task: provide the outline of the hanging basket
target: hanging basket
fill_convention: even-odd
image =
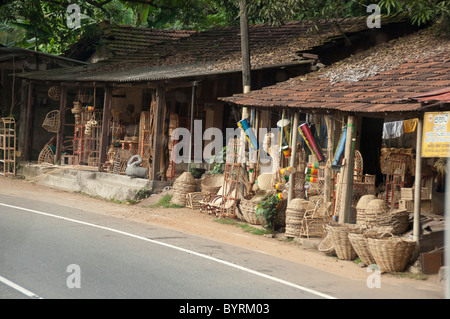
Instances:
[[[411,258],[412,253],[416,245],[415,241],[403,239],[399,237],[393,237],[389,238],[384,238],[380,239],[368,238],[368,246],[371,253],[381,272],[403,272]]]
[[[49,132],[56,133],[59,131],[60,123],[60,111],[58,110],[53,110],[47,114],[42,125],[43,128]]]
[[[50,99],[55,101],[59,101],[60,97],[60,93],[61,89],[59,86],[52,86],[54,87],[50,87],[48,91],[48,95]]]

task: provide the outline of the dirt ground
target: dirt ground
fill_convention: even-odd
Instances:
[[[97,213],[118,217],[143,223],[154,224],[177,230],[202,237],[211,239],[261,252],[301,264],[308,265],[324,271],[348,278],[359,280],[366,280],[368,275],[366,269],[359,266],[354,261],[343,261],[313,249],[307,248],[296,241],[288,241],[282,236],[274,238],[263,235],[255,235],[244,230],[236,225],[220,223],[215,220],[215,216],[186,208],[150,208],[149,206],[158,201],[164,193],[159,194],[146,199],[136,204],[114,203],[82,194],[62,191],[31,183],[21,179],[0,177],[0,193],[5,195],[18,196],[76,208]],[[429,276],[424,280],[390,274],[382,274],[384,282],[400,283],[404,281],[414,281],[435,290],[439,286],[436,275]]]

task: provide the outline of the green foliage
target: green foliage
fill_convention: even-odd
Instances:
[[[277,198],[275,194],[269,194],[260,201],[259,202],[257,206],[256,213],[256,214],[259,219],[260,215],[266,222],[266,227],[272,229],[275,227],[275,219],[277,218],[278,214],[277,206],[280,200]]]
[[[226,147],[227,146],[223,147],[222,152],[218,154],[213,158],[210,159],[210,165],[214,165],[212,171],[211,169],[210,174],[223,174],[224,170],[224,165],[226,154]]]
[[[172,196],[170,195],[165,195],[161,197],[161,198],[158,202],[158,203],[148,206],[151,208],[183,208],[184,206],[171,203]]]

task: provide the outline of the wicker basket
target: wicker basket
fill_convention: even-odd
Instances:
[[[388,213],[389,208],[386,203],[383,199],[374,199],[369,202],[363,212],[360,212],[360,220],[362,224],[369,226],[379,226],[379,222],[381,218]]]
[[[367,206],[369,202],[376,199],[376,196],[374,195],[363,195],[359,200],[356,206],[356,213],[357,211],[356,219],[356,223],[359,224],[364,224],[365,222],[365,217],[364,213]]]
[[[250,224],[257,225],[265,225],[265,219],[261,216],[258,217],[256,214],[256,210],[260,200],[261,200],[267,195],[267,191],[260,191],[253,196],[249,197],[245,197],[241,199],[239,205],[239,209],[242,215],[244,221]]]
[[[60,97],[60,93],[61,89],[59,86],[51,86],[48,91],[48,95],[50,99],[55,101],[59,101]]]
[[[56,133],[58,132],[60,125],[60,111],[58,110],[53,110],[47,114],[42,125],[43,128],[49,132]]]
[[[213,194],[217,194],[220,189],[223,185],[224,181],[224,176],[222,175],[210,175],[203,177],[201,180],[201,191],[205,194],[209,194],[209,193]]]
[[[336,251],[335,251],[333,242],[330,234],[326,234],[318,246],[318,250],[325,253],[329,255],[336,255]]]
[[[348,236],[351,244],[357,255],[361,260],[362,263],[367,266],[374,264],[376,264],[375,260],[372,255],[368,247],[368,237],[371,236],[376,236],[375,234],[371,235],[370,235],[366,233],[349,233]]]
[[[348,233],[352,231],[348,225],[336,224],[332,225],[327,225],[327,232],[331,237],[336,254],[339,259],[346,260],[354,260],[356,257],[356,252],[353,247],[349,239]]]
[[[301,227],[302,221],[306,212],[311,206],[310,202],[304,199],[296,198],[291,200],[287,206],[285,214],[285,224],[286,228],[285,231],[285,236],[290,237],[300,237]]]
[[[416,245],[415,241],[403,239],[399,237],[393,237],[389,238],[379,238],[381,239],[368,238],[368,247],[373,257],[381,272],[403,272],[410,260],[413,251]]]
[[[184,172],[180,177],[176,179],[173,185],[173,196],[171,200],[172,203],[185,206],[186,204],[186,196],[188,193],[192,193],[197,191],[197,183],[196,181],[190,172]]]

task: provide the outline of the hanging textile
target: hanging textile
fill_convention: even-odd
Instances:
[[[388,139],[397,138],[403,135],[403,121],[396,121],[392,122],[385,122],[383,126],[383,134],[382,138],[384,139]]]
[[[415,132],[417,126],[418,120],[417,118],[413,119],[405,120],[403,122],[403,132],[406,133],[411,133]]]

